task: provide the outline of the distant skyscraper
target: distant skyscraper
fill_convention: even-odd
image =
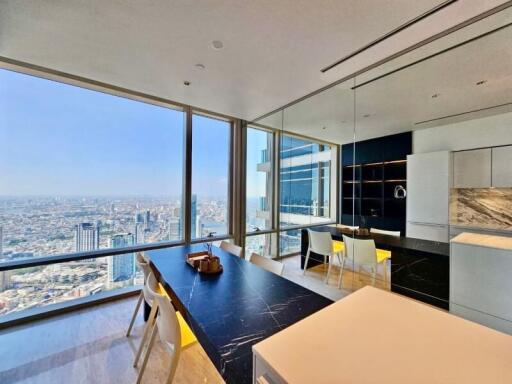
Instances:
[[[145,232],[142,223],[135,223],[134,228],[134,238],[135,244],[141,244],[145,243]]]
[[[88,223],[82,223],[75,226],[75,246],[76,252],[82,252],[95,250],[99,248],[100,238],[100,226],[96,224]]]
[[[137,213],[134,215],[134,219],[135,223],[142,223],[144,222],[144,218],[143,214],[139,213]]]
[[[108,258],[107,275],[109,282],[116,282],[128,280],[134,277],[135,271],[134,253],[124,255],[112,256]],[[110,241],[110,248],[119,248],[134,245],[134,235],[130,233],[126,233],[122,234],[117,234],[112,237]]]
[[[181,218],[174,218],[169,221],[169,240],[173,241],[174,240],[179,240],[181,237]]]
[[[4,227],[0,226],[0,260],[3,259],[3,228]]]
[[[192,224],[191,230],[191,234],[193,237],[197,237],[197,195],[193,194],[192,196],[191,205],[191,226]]]
[[[150,211],[149,210],[145,212],[144,217],[144,228],[146,231],[150,229],[151,217]]]
[[[5,290],[10,288],[10,281],[11,271],[9,270],[7,271],[0,271],[0,292],[5,291]]]

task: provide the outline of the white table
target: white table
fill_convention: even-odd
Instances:
[[[253,346],[254,358],[254,382],[306,384],[356,383],[453,384],[512,383],[512,337],[404,297],[371,287],[365,287],[265,340]]]

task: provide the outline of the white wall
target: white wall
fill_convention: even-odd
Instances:
[[[494,146],[512,144],[512,112],[498,115],[471,120],[430,128],[419,130],[413,132],[413,153],[421,153],[446,150],[452,151]]]

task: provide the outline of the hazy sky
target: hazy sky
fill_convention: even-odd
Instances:
[[[0,195],[180,195],[182,186],[184,115],[180,112],[0,69]],[[193,191],[199,195],[222,196],[227,195],[229,129],[227,123],[194,115],[193,160]]]

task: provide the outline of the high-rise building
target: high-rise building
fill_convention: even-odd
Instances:
[[[82,252],[95,250],[99,248],[100,240],[100,225],[96,224],[88,223],[81,223],[75,226],[75,248],[76,252]]]
[[[198,195],[194,194],[192,195],[191,204],[191,235],[197,237],[197,196]]]
[[[0,260],[4,259],[3,258],[3,228],[4,227],[0,226]]]
[[[11,271],[9,270],[5,271],[0,271],[0,292],[10,288],[10,281]]]
[[[149,210],[147,210],[144,215],[144,228],[146,231],[150,230],[151,219],[151,215]]]
[[[133,278],[135,273],[135,262],[133,253],[126,254],[108,257],[107,274],[108,282],[110,283],[128,280]],[[133,234],[129,233],[115,234],[110,240],[110,248],[119,248],[134,245],[135,240]]]
[[[138,223],[136,222],[134,226],[134,238],[135,244],[141,244],[145,243],[145,233],[143,225],[143,223]]]
[[[173,241],[174,240],[179,240],[181,237],[181,218],[177,217],[179,218],[173,218],[169,220],[169,240]]]

